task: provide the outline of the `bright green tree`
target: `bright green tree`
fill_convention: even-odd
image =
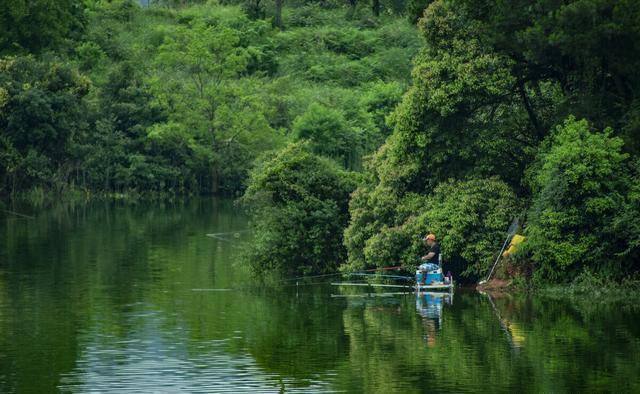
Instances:
[[[351,222],[345,233],[345,244],[349,253],[348,269],[361,269],[372,266],[384,266],[402,264],[411,269],[415,267],[420,256],[424,254],[425,248],[421,237],[430,232],[435,233],[441,245],[445,263],[444,268],[474,279],[487,272],[492,260],[498,252],[506,230],[517,211],[516,197],[507,184],[495,178],[445,182],[437,186],[431,195],[423,196],[411,193],[399,198],[389,190],[368,194],[368,201],[363,199],[362,189],[356,192],[350,204]],[[385,220],[375,219],[382,216]]]
[[[205,190],[217,192],[222,182],[222,163],[224,159],[220,156],[229,144],[233,143],[233,136],[229,141],[224,132],[225,126],[219,119],[220,111],[228,112],[229,103],[234,103],[239,93],[232,84],[246,68],[248,60],[248,54],[245,48],[240,46],[240,32],[227,26],[211,26],[196,20],[192,26],[177,26],[166,34],[164,42],[159,48],[156,60],[159,70],[151,81],[154,94],[158,103],[168,115],[169,123],[154,126],[151,132],[154,139],[165,138],[167,133],[173,138],[185,141],[199,162],[205,161],[208,175],[197,175]]]
[[[362,248],[377,237],[384,237],[387,229],[395,229],[405,221],[404,201],[414,197],[421,201],[433,194],[444,181],[500,177],[525,201],[531,194],[530,185],[523,182],[525,169],[535,160],[543,140],[571,113],[585,118],[599,130],[611,125],[627,143],[627,149],[636,150],[637,106],[633,92],[639,89],[640,78],[630,70],[637,65],[636,48],[640,31],[635,27],[640,17],[640,3],[630,1],[582,0],[567,2],[517,2],[483,1],[482,5],[464,0],[436,0],[428,4],[418,24],[425,46],[414,60],[413,83],[390,119],[394,131],[370,162],[370,182],[355,193],[352,205],[352,223],[347,232],[347,243],[352,237],[354,243],[349,249],[351,261],[368,262]],[[611,218],[611,212],[597,212],[605,222]],[[579,226],[567,231],[580,238]]]
[[[356,158],[359,151],[360,142],[358,136],[348,125],[342,112],[313,102],[309,107],[306,112],[294,120],[292,127],[292,132],[296,139],[304,140],[308,140],[313,151],[318,154],[337,159],[346,166]]]
[[[252,269],[257,273],[274,272],[285,275],[296,275],[332,272],[344,258],[346,253],[342,245],[342,232],[348,221],[348,206],[349,196],[355,185],[353,177],[331,161],[313,154],[304,143],[294,143],[266,159],[252,172],[249,185],[242,199],[252,212],[256,240],[252,244],[248,256]]]
[[[526,245],[538,267],[536,274],[539,279],[560,280],[568,273],[587,268],[607,274],[620,273],[619,236],[613,223],[624,204],[630,182],[625,164],[627,155],[622,152],[623,142],[621,138],[612,136],[612,129],[606,129],[602,132],[592,132],[586,120],[577,121],[571,116],[563,125],[559,126],[546,142],[530,172],[530,179],[533,190],[533,203],[528,215],[527,240]]]

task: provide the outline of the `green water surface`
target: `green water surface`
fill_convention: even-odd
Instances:
[[[229,200],[197,199],[171,203],[94,202],[85,204],[58,204],[39,208],[21,203],[6,207],[33,216],[32,220],[5,212],[0,213],[0,393],[102,392],[107,393],[310,392],[546,392],[640,392],[640,314],[637,309],[601,303],[578,303],[521,296],[490,297],[473,291],[457,291],[453,294],[380,294],[364,297],[370,289],[288,282],[276,289],[257,286],[249,278],[240,258],[241,247],[251,247],[250,225]]]

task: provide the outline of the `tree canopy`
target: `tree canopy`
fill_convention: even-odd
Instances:
[[[378,258],[391,250],[389,239],[410,251],[413,236],[431,230],[429,221],[407,233],[401,227],[425,217],[417,210],[447,212],[446,225],[439,228],[444,250],[458,250],[469,278],[477,278],[489,268],[481,261],[500,250],[500,226],[505,236],[510,214],[526,220],[527,252],[538,270],[537,275],[544,280],[560,280],[570,266],[573,273],[587,266],[605,274],[631,272],[629,256],[637,252],[630,230],[618,232],[614,223],[627,223],[635,200],[627,155],[638,156],[637,97],[640,79],[633,70],[637,66],[640,8],[636,2],[624,1],[580,0],[568,2],[529,1],[515,2],[451,0],[429,1],[417,24],[425,44],[414,62],[412,84],[390,119],[394,131],[369,164],[369,182],[357,190],[351,203],[352,219],[344,240],[349,250],[349,264],[359,267],[384,265],[387,259]],[[478,181],[489,178],[496,181],[482,183],[481,197],[491,201],[492,192],[508,197],[506,206],[494,200],[489,204],[472,208],[474,214],[502,215],[502,222],[491,230],[483,228],[481,238],[457,237],[458,214],[474,206],[464,187],[450,188],[444,201],[464,201],[451,211],[446,203],[433,210],[429,203],[445,185]],[[486,258],[462,251],[477,246]],[[518,210],[514,210],[514,196],[518,196]],[[388,240],[371,251],[382,240]]]
[[[632,0],[511,0],[383,0],[338,2],[162,1],[141,4],[132,0],[97,1],[15,1],[0,4],[0,8],[0,93],[0,195],[42,191],[97,193],[210,194],[240,196],[251,207],[262,230],[255,267],[296,274],[368,268],[400,263],[411,269],[421,253],[417,235],[436,231],[450,268],[473,281],[486,273],[514,216],[520,218],[527,241],[509,263],[533,269],[535,281],[557,281],[585,270],[618,278],[639,269],[638,191],[640,144],[640,73],[640,3]]]

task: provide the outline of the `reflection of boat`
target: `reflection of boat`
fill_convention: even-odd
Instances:
[[[437,331],[442,327],[442,318],[443,304],[452,304],[453,294],[452,292],[447,293],[443,292],[418,292],[416,299],[416,309],[418,313],[422,318],[423,326],[425,330],[424,335],[424,339],[429,347],[433,347],[436,346]]]
[[[416,308],[418,312],[422,317],[440,320],[441,319],[443,304],[452,304],[453,293],[431,292],[423,292],[417,294],[416,303]]]

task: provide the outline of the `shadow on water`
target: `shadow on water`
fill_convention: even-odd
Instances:
[[[121,202],[97,202],[39,208],[19,207],[35,217],[27,220],[0,219],[0,392],[84,392],[98,389],[105,392],[219,392],[336,391],[359,392],[502,392],[525,391],[560,392],[593,391],[640,392],[640,313],[599,304],[596,308],[537,297],[511,296],[491,297],[474,292],[458,291],[454,294],[368,293],[366,288],[337,287],[326,284],[269,288],[254,286],[239,258],[241,246],[250,247],[247,221],[228,200],[195,199],[167,204],[129,204]],[[205,234],[224,234],[222,240]]]

